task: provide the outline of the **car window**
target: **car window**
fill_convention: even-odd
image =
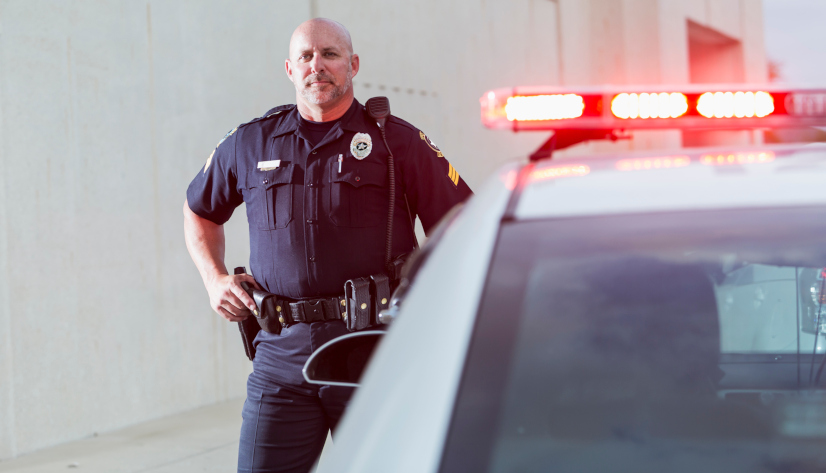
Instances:
[[[811,471],[826,468],[826,389],[824,333],[816,329],[826,324],[822,298],[826,260],[826,210],[818,208],[692,212],[526,222],[503,226],[473,336],[444,455],[442,471],[486,471],[505,472],[574,471]]]

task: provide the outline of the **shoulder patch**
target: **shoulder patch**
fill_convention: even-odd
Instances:
[[[436,152],[437,156],[440,157],[444,158],[443,154],[440,150],[422,131],[419,131],[419,135],[422,140],[435,152]]]
[[[215,153],[215,148],[209,156],[204,167],[204,175],[211,163],[213,157]]]
[[[217,149],[224,141],[238,130],[238,127],[235,127],[222,138],[218,143],[208,158],[204,167],[204,174],[210,165],[213,157]]]
[[[219,142],[216,146],[216,148],[222,144],[228,137],[235,133],[238,129],[238,127],[236,127],[233,129],[224,136]]]

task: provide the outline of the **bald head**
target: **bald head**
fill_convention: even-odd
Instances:
[[[314,18],[303,23],[296,28],[291,37],[289,49],[289,58],[294,61],[297,57],[297,53],[308,43],[310,38],[326,38],[335,43],[344,50],[352,57],[353,51],[352,41],[349,31],[340,23],[333,20],[322,18]]]
[[[315,121],[324,121],[339,117],[348,109],[354,98],[352,87],[352,79],[359,71],[359,57],[353,51],[350,34],[344,26],[333,20],[317,18],[303,23],[296,28],[290,40],[289,58],[285,62],[286,72],[296,89],[299,112],[306,118]]]

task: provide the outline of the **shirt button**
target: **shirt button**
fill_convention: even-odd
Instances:
[[[315,262],[315,257],[313,256],[312,255],[309,259],[310,262]]]
[[[308,186],[309,187],[314,187],[314,184],[313,183],[309,183]]]
[[[314,223],[314,220],[312,219],[307,219],[306,222],[310,224]]]
[[[317,151],[313,150],[312,153],[313,154],[317,154]]]
[[[261,182],[266,185],[269,182],[268,179],[265,179]]]

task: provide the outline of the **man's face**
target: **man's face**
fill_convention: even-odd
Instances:
[[[287,73],[300,96],[309,103],[317,105],[332,105],[352,89],[352,78],[358,69],[358,56],[350,53],[346,38],[335,28],[324,24],[317,27],[298,31],[291,41],[290,58],[286,63]]]

